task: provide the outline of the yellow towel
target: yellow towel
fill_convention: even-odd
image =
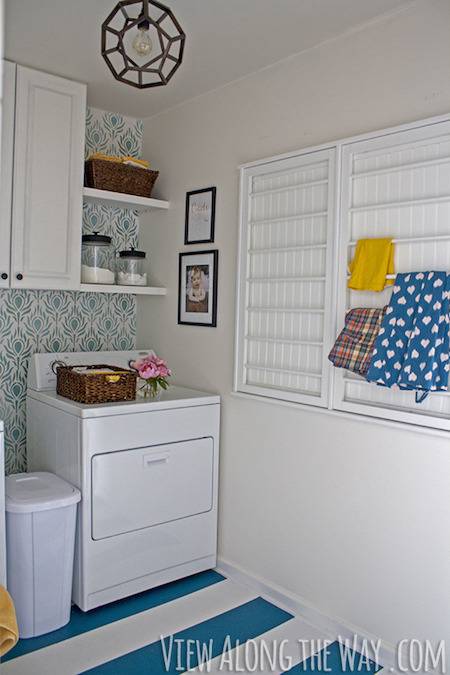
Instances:
[[[394,274],[394,245],[391,238],[365,239],[358,240],[356,247],[355,255],[349,266],[349,270],[351,275],[348,283],[348,287],[355,290],[361,290],[382,291],[386,285],[393,285],[394,279],[387,279],[385,276]]]
[[[12,649],[18,641],[19,635],[15,611],[12,600],[6,589],[2,586],[0,586],[0,656],[2,656]]]
[[[100,152],[95,152],[89,156],[88,160],[95,159],[99,159],[113,162],[124,163],[128,161],[139,165],[143,168],[148,168],[151,166],[147,160],[138,159],[134,157],[128,156],[110,156]]]

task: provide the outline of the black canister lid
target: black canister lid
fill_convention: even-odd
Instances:
[[[112,238],[106,235],[101,235],[96,232],[92,234],[86,234],[82,236],[82,243],[89,243],[101,245],[108,245],[112,243]]]
[[[124,250],[119,252],[119,257],[122,258],[138,258],[142,259],[146,257],[146,253],[143,251],[135,250],[133,247],[129,250]]]

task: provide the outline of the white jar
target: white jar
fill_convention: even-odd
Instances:
[[[83,235],[82,240],[82,251],[81,282],[87,284],[102,284],[109,285],[115,283],[115,263],[114,252],[111,244],[112,240],[109,236],[99,234],[95,232],[96,233]]]
[[[131,286],[147,286],[147,275],[144,270],[146,254],[145,252],[136,250],[132,248],[129,250],[124,250],[119,253],[119,257],[116,262],[116,282],[118,285]]]

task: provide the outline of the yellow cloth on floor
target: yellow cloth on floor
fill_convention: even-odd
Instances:
[[[385,286],[394,284],[394,279],[387,279],[386,276],[394,274],[394,245],[391,238],[374,238],[372,239],[359,239],[356,246],[355,256],[349,266],[350,276],[348,283],[348,287],[355,290],[359,290],[382,291]]]
[[[10,596],[6,589],[2,586],[0,586],[0,656],[2,656],[12,649],[18,641],[19,635],[14,605]]]
[[[95,159],[99,159],[114,162],[123,163],[128,162],[132,162],[144,168],[150,168],[150,163],[146,160],[138,159],[134,157],[128,156],[110,156],[100,152],[95,152],[89,156],[88,160]]]

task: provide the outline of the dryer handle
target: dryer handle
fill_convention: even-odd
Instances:
[[[170,455],[167,451],[164,453],[152,454],[143,456],[143,462],[144,468],[148,468],[153,465],[167,463],[169,459]]]

